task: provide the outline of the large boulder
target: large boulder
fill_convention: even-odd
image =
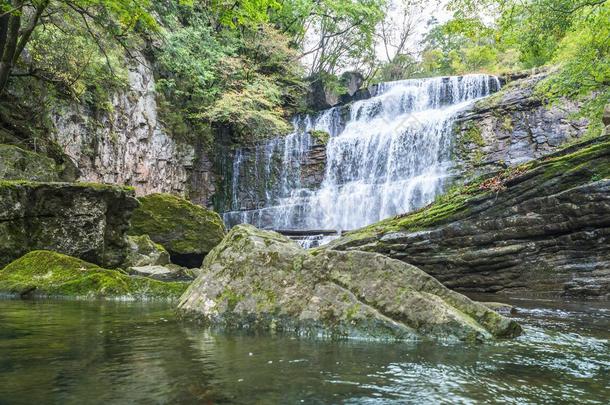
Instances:
[[[457,293],[453,292],[425,273],[411,265],[377,254],[358,252],[319,251],[314,255],[289,239],[274,232],[259,230],[250,225],[240,225],[233,228],[224,240],[204,260],[202,272],[181,298],[178,310],[187,317],[195,317],[209,324],[225,327],[284,331],[305,335],[337,337],[349,336],[388,339],[411,339],[425,337],[478,341],[496,337],[515,337],[522,331],[518,324]]]
[[[40,183],[21,181],[0,181],[0,267],[32,250],[51,250],[77,257],[110,268],[118,267],[124,262],[126,251],[125,233],[129,227],[129,219],[133,209],[138,205],[131,188],[94,184],[70,183]]]
[[[522,165],[453,189],[429,206],[415,212],[391,218],[350,233],[330,243],[327,248],[345,251],[358,250],[380,253],[415,265],[436,278],[450,288],[470,293],[481,292],[527,293],[604,298],[610,297],[610,136],[601,136],[569,147],[545,158]]]
[[[60,181],[60,171],[54,160],[50,158],[40,154],[24,150],[16,146],[0,144],[0,179],[11,180],[53,181]]]
[[[90,298],[152,299],[177,299],[184,291],[187,284],[174,282],[166,283],[142,277],[130,276],[119,270],[109,270],[76,258],[49,251],[40,250],[30,252],[0,270],[0,294],[6,294],[20,296]]]
[[[168,194],[158,193],[139,198],[141,206],[134,211],[131,223],[130,235],[149,235],[153,241],[162,245],[169,253],[173,262],[186,267],[199,267],[205,255],[221,241],[225,234],[225,228],[221,218],[217,213],[192,203],[179,197]]]

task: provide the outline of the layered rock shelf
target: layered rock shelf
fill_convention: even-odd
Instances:
[[[410,214],[392,218],[348,234],[330,244],[329,249],[345,251],[359,250],[379,253],[416,265],[450,288],[470,292],[490,292],[539,293],[585,297],[608,297],[610,293],[610,137],[606,135],[574,145],[547,157],[472,182],[460,188],[455,188],[429,206]]]

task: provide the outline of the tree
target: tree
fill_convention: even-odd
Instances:
[[[35,30],[39,27],[54,27],[60,30],[64,29],[66,20],[80,24],[97,46],[102,53],[106,53],[100,33],[104,32],[118,42],[123,44],[129,32],[134,30],[138,24],[144,27],[153,27],[155,23],[146,10],[149,0],[131,0],[127,1],[117,0],[0,0],[0,76],[0,95],[5,91],[9,78],[13,75],[25,76],[23,75],[38,76],[33,68],[23,72],[14,72],[15,67],[23,56]]]

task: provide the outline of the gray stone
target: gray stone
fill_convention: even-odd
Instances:
[[[458,293],[451,291],[430,276],[413,266],[378,254],[362,252],[317,251],[313,253],[303,249],[293,241],[274,232],[258,230],[250,225],[240,225],[233,228],[223,241],[205,259],[202,272],[181,298],[179,310],[182,314],[220,327],[272,330],[310,336],[379,338],[384,339],[415,339],[423,337],[477,341],[498,337],[515,337],[521,332],[519,325]]]

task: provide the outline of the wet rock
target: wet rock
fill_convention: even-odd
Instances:
[[[100,298],[145,299],[175,299],[183,293],[186,287],[186,283],[166,283],[142,277],[131,277],[122,271],[105,269],[79,259],[54,252],[41,250],[31,252],[7,265],[4,269],[0,270],[0,293],[25,297],[65,297],[95,299]]]
[[[571,118],[581,107],[581,102],[565,99],[548,106],[535,93],[536,85],[548,76],[547,72],[533,74],[521,73],[517,75],[499,92],[477,103],[470,109],[459,114],[455,123],[454,160],[460,176],[471,177],[492,172],[540,158],[556,150],[560,146],[568,141],[579,138],[586,132],[589,123],[584,119]]]
[[[131,223],[130,235],[148,235],[153,241],[162,245],[168,252],[173,263],[187,267],[199,267],[205,255],[222,240],[225,234],[225,227],[219,215],[215,212],[193,204],[179,197],[167,194],[152,194],[139,198],[141,206],[134,211]]]
[[[181,298],[178,310],[187,317],[194,317],[210,324],[224,327],[272,330],[315,336],[380,338],[385,339],[409,339],[425,337],[478,341],[492,338],[517,336],[521,330],[518,324],[457,293],[446,288],[433,278],[411,265],[377,254],[358,252],[319,251],[315,254],[303,249],[293,241],[274,232],[258,230],[250,225],[240,225],[233,228],[222,242],[205,259],[202,272]]]
[[[119,266],[125,261],[127,243],[125,237],[132,211],[137,205],[137,201],[133,196],[133,190],[128,188],[95,184],[73,183],[41,183],[21,181],[0,181],[0,267],[30,251],[43,249],[55,251],[77,257],[110,268]]]
[[[142,276],[162,281],[193,281],[198,273],[174,264],[167,264],[165,265],[155,265],[133,266],[127,269],[129,273],[135,275]]]
[[[127,239],[129,246],[127,257],[125,261],[125,267],[165,265],[170,263],[170,256],[163,246],[152,241],[148,235],[141,235],[137,236],[129,235]]]
[[[436,203],[410,214],[391,218],[340,238],[329,245],[328,249],[371,251],[381,253],[417,266],[436,278],[449,288],[470,292],[526,292],[593,297],[609,297],[610,275],[610,136],[602,136],[569,147],[546,158],[504,171],[493,177],[482,178],[439,198]]]
[[[508,315],[514,312],[514,308],[512,305],[498,302],[479,302],[491,310],[501,314]]]

